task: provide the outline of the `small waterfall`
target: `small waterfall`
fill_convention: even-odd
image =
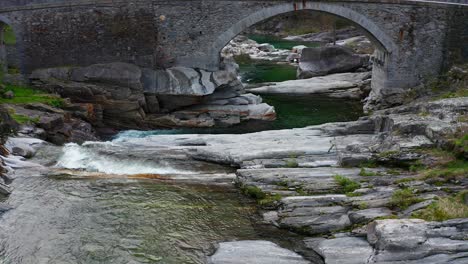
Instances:
[[[116,157],[109,153],[105,153],[101,150],[114,144],[110,142],[103,143],[89,142],[90,143],[85,143],[81,146],[73,143],[68,144],[63,147],[62,154],[57,163],[56,167],[77,170],[82,170],[90,172],[98,172],[107,174],[124,175],[147,174],[189,174],[191,172],[174,169],[168,164],[163,165],[152,162],[147,159],[138,159],[134,158],[124,159],[120,157]]]

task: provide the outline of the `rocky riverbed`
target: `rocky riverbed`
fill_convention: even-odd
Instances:
[[[281,263],[344,263],[397,263],[401,261],[437,263],[464,263],[468,259],[466,244],[467,235],[466,200],[467,177],[466,162],[466,146],[454,149],[458,157],[437,149],[451,145],[449,138],[460,133],[466,133],[466,114],[468,110],[467,97],[416,103],[376,112],[355,122],[333,123],[298,129],[271,131],[237,135],[163,135],[140,138],[122,137],[112,142],[89,142],[81,146],[73,145],[67,146],[64,156],[57,158],[59,168],[82,171],[90,177],[95,173],[118,174],[126,171],[131,175],[151,175],[158,180],[226,185],[234,181],[244,194],[256,199],[262,211],[263,222],[281,229],[288,230],[305,236],[301,243],[306,247],[300,251],[306,258],[270,242],[249,239],[236,242],[221,243],[213,256],[207,258],[208,263],[237,263],[253,261],[257,263],[270,263],[273,256]],[[29,158],[44,144],[34,140],[11,138],[6,145],[10,153]],[[457,208],[458,219],[440,221],[426,221],[414,218],[429,218],[441,201]],[[237,167],[235,173],[206,168],[211,164]],[[132,172],[128,166],[119,167],[119,163],[137,164]],[[444,163],[456,167],[445,168]],[[424,168],[437,168],[431,172]],[[202,169],[207,173],[193,172]]]

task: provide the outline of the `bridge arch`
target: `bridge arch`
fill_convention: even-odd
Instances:
[[[398,50],[396,43],[378,26],[372,21],[364,15],[357,12],[349,8],[340,5],[318,2],[312,3],[303,4],[295,3],[281,4],[266,8],[264,8],[244,18],[232,26],[218,37],[211,45],[210,64],[207,68],[212,68],[217,66],[219,62],[221,50],[234,38],[242,32],[252,26],[268,19],[280,15],[302,10],[318,11],[334,15],[338,17],[347,19],[355,24],[364,31],[364,33],[378,49],[381,53],[381,57],[387,57],[383,54],[389,55],[397,52]]]

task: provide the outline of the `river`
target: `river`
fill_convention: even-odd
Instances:
[[[206,256],[213,252],[215,244],[222,241],[257,239],[274,241],[284,247],[301,252],[301,236],[261,224],[260,212],[253,201],[240,193],[230,181],[211,184],[165,180],[164,175],[178,175],[184,178],[233,173],[233,169],[201,162],[167,161],[164,157],[152,158],[155,154],[140,148],[111,149],[118,141],[160,134],[206,133],[241,133],[265,130],[301,127],[335,121],[345,121],[357,119],[362,113],[359,103],[343,100],[333,100],[317,97],[265,96],[265,101],[275,106],[278,113],[278,121],[270,123],[244,125],[228,129],[133,131],[125,131],[115,137],[112,141],[81,146],[70,144],[64,147],[49,146],[41,149],[32,161],[42,164],[42,168],[16,170],[12,186],[15,190],[4,202],[7,210],[0,219],[0,262],[5,264],[42,263],[54,264],[73,263],[172,263],[176,264],[191,263],[204,263]],[[249,66],[252,74],[260,79],[285,71],[284,66],[268,64],[264,67]],[[287,73],[280,80],[290,79],[293,74]]]

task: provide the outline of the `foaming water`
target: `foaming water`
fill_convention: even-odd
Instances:
[[[111,142],[101,143],[86,143],[81,146],[77,144],[71,143],[64,146],[62,150],[62,154],[57,162],[56,167],[60,168],[78,170],[83,170],[91,172],[98,172],[107,174],[122,175],[149,174],[189,174],[193,172],[173,168],[168,164],[158,164],[147,159],[137,158],[131,159],[130,157],[127,159],[123,159],[108,153],[102,152],[103,149],[112,144]]]

